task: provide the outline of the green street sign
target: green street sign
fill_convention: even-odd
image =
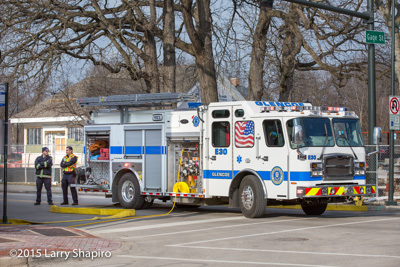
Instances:
[[[384,32],[372,31],[367,30],[366,33],[366,43],[375,44],[385,44],[385,37]]]

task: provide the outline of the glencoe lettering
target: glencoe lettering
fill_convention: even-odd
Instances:
[[[254,103],[258,106],[289,106],[287,107],[294,106],[304,106],[304,103],[299,103],[283,102],[269,102],[261,101],[257,101]]]
[[[215,177],[228,177],[231,175],[228,173],[224,173],[212,172],[212,176]]]

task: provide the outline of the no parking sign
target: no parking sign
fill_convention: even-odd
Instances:
[[[389,125],[389,129],[392,130],[400,130],[400,110],[399,112],[400,106],[400,101],[398,96],[389,96],[389,118],[390,120]]]

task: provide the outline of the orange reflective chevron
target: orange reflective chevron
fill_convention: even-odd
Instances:
[[[320,196],[321,194],[321,188],[305,188],[305,196]]]
[[[331,195],[344,195],[345,192],[344,187],[328,187],[328,194]]]
[[[372,186],[372,193],[376,193],[376,186]]]

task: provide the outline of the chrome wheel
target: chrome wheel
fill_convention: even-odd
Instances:
[[[122,186],[121,195],[124,201],[129,202],[131,202],[133,200],[134,196],[134,186],[132,182],[133,181],[128,180],[124,182]]]
[[[245,209],[250,210],[252,207],[254,203],[254,195],[253,190],[250,186],[246,186],[243,190],[241,196],[241,200],[243,205]]]

